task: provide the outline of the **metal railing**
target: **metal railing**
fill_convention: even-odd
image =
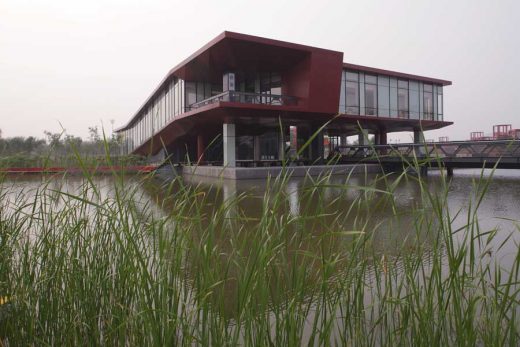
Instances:
[[[488,158],[511,157],[520,158],[520,140],[501,140],[497,141],[460,141],[429,143],[413,143],[399,144],[377,145],[354,145],[338,146],[337,149],[343,157],[360,157],[383,156],[387,157],[392,156],[413,157],[411,156],[428,157],[453,158],[475,157],[482,158]]]
[[[298,102],[298,98],[292,96],[258,93],[254,93],[231,91],[227,91],[204,100],[194,103],[189,106],[189,110],[200,108],[200,107],[218,102],[232,102],[252,104],[257,104],[277,106],[296,106]]]

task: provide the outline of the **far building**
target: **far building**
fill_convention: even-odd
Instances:
[[[218,36],[171,70],[127,123],[116,131],[123,137],[124,152],[149,156],[169,157],[172,162],[196,162],[200,165],[222,165],[230,167],[256,165],[261,162],[274,164],[290,156],[295,157],[298,150],[313,134],[317,134],[309,146],[299,154],[298,160],[309,163],[320,162],[331,149],[345,145],[348,136],[356,135],[359,144],[367,144],[368,134],[373,134],[375,144],[386,144],[388,133],[407,131],[413,132],[416,143],[424,140],[423,132],[454,124],[444,120],[443,96],[445,86],[451,85],[450,81],[357,65],[343,62],[343,53],[335,51],[226,31]],[[317,130],[333,119],[321,132]]]

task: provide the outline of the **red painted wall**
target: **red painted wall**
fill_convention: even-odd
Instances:
[[[343,53],[320,50],[312,51],[310,69],[309,73],[310,77],[309,98],[309,111],[336,114],[339,108],[339,100],[342,68],[343,62]]]

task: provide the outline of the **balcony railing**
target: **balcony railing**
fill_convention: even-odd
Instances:
[[[297,105],[298,100],[296,97],[290,96],[270,94],[254,93],[231,91],[227,91],[196,103],[190,105],[189,110],[200,108],[200,107],[218,102],[233,102],[251,104],[257,104],[277,106],[293,106]]]

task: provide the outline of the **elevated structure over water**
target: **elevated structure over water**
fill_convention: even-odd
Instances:
[[[144,155],[169,156],[172,162],[196,162],[200,165],[209,165],[230,167],[279,165],[280,161],[290,156],[303,164],[319,163],[326,155],[327,141],[333,146],[346,145],[346,136],[357,135],[359,145],[367,143],[368,134],[375,135],[375,144],[387,144],[387,133],[405,131],[414,132],[416,141],[424,140],[423,131],[441,128],[453,124],[444,120],[443,98],[445,86],[451,85],[451,81],[345,63],[341,52],[230,32],[223,32],[188,58],[173,68],[125,125],[117,130],[124,140],[126,152]],[[301,146],[309,140],[313,134],[317,134],[307,148],[300,152]],[[320,131],[320,126],[332,119],[330,123]]]

